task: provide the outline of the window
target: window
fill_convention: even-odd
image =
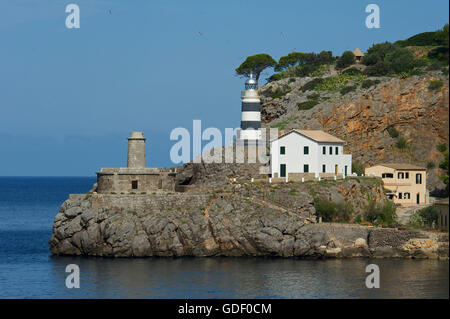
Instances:
[[[409,179],[409,172],[406,172],[405,174],[405,178],[408,179]]]
[[[309,147],[308,146],[304,146],[304,153],[305,155],[309,154]]]
[[[338,155],[339,154],[338,149],[338,147],[335,147],[335,155]]]
[[[322,154],[325,155],[326,155],[326,148],[324,145],[322,149]]]
[[[285,146],[281,146],[280,149],[280,154],[283,155],[285,154]]]
[[[325,173],[326,171],[326,166],[324,163],[322,166],[322,173]]]
[[[416,174],[416,184],[422,184],[422,174]]]
[[[136,189],[138,189],[138,182],[137,180],[133,180],[131,183],[131,188],[135,190]]]
[[[404,173],[403,172],[399,172],[398,175],[398,179],[404,179]]]
[[[286,164],[280,164],[280,177],[286,177]]]
[[[402,195],[401,191],[398,195],[398,198],[401,199],[402,199]]]
[[[333,149],[330,145],[329,150],[329,154],[332,155],[333,153]]]
[[[410,199],[410,193],[404,193],[403,196],[404,199]]]
[[[393,174],[391,173],[382,173],[382,178],[393,178]]]
[[[304,164],[304,173],[308,173],[309,171],[309,165],[308,164]]]

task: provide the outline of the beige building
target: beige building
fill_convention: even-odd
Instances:
[[[356,48],[353,53],[355,56],[356,62],[361,62],[362,58],[363,58],[364,54],[359,48]]]
[[[382,178],[385,189],[389,190],[388,196],[397,204],[404,206],[422,205],[428,202],[428,197],[426,187],[426,168],[409,164],[393,163],[391,164],[379,164],[365,169],[365,174],[368,176],[376,176]]]
[[[447,198],[445,199],[439,200],[434,203],[434,205],[439,212],[438,223],[438,228],[445,231],[449,232],[449,199]]]

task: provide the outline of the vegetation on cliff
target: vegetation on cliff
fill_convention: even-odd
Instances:
[[[394,43],[387,42],[376,44],[369,48],[362,60],[364,68],[363,73],[368,76],[400,76],[404,77],[421,73],[425,69],[438,69],[448,74],[449,52],[449,27],[447,23],[443,28],[434,32],[424,32],[411,37],[406,40],[400,40]],[[355,63],[355,57],[352,51],[346,51],[340,56],[334,57],[331,50],[318,53],[293,52],[281,57],[277,63],[269,54],[258,54],[248,57],[236,70],[237,75],[248,75],[252,70],[258,78],[263,69],[273,67],[275,73],[268,78],[269,82],[276,81],[286,78],[307,77],[316,77],[322,75],[332,68],[346,72],[346,69]],[[352,72],[362,72],[354,68]]]

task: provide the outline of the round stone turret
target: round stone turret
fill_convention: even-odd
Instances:
[[[146,138],[144,138],[142,132],[131,132],[130,136],[128,139],[128,149],[127,168],[146,168],[145,145]]]

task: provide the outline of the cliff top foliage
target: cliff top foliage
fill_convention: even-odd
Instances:
[[[276,81],[286,78],[307,77],[320,77],[330,70],[331,66],[342,73],[349,73],[354,76],[362,73],[367,76],[395,76],[406,77],[419,74],[424,70],[440,70],[448,76],[449,52],[449,27],[447,23],[442,29],[432,32],[419,33],[405,40],[400,40],[393,43],[387,42],[375,44],[368,49],[361,62],[362,70],[352,68],[348,71],[349,67],[355,64],[355,55],[350,51],[346,51],[340,56],[333,56],[332,51],[323,51],[319,53],[292,52],[280,58],[277,63],[269,54],[257,54],[249,57],[235,70],[236,74],[247,76],[253,70],[258,80],[262,71],[271,67],[276,72],[268,78],[268,82]],[[417,54],[418,47],[423,54]]]

